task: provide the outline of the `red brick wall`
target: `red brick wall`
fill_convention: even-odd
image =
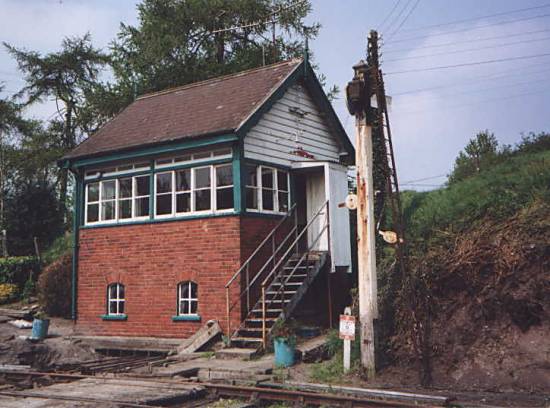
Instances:
[[[226,301],[224,285],[241,264],[241,234],[253,227],[242,227],[238,216],[227,217],[86,229],[80,230],[80,242],[78,272],[77,330],[81,333],[93,335],[146,336],[186,338],[190,336],[209,319],[219,320],[222,327],[226,327]],[[198,284],[199,312],[202,322],[172,321],[172,316],[176,315],[177,283],[186,280],[193,280]],[[127,321],[104,321],[100,316],[106,312],[106,289],[108,284],[119,281],[125,285]],[[233,312],[232,321],[237,321],[240,311],[238,307]],[[261,231],[263,222],[259,219],[252,223]]]

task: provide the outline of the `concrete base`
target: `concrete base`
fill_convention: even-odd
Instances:
[[[256,349],[236,348],[227,348],[216,351],[215,356],[219,359],[238,359],[246,361],[250,360],[258,356],[258,352]]]
[[[175,351],[180,344],[182,343],[183,339],[158,338],[146,337],[130,337],[108,336],[72,336],[68,338],[72,341],[78,341],[96,350],[114,350],[137,351],[152,352],[167,353]]]

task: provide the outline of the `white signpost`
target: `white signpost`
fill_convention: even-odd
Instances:
[[[340,338],[343,339],[344,345],[343,357],[344,373],[349,372],[351,363],[350,364],[351,354],[351,341],[355,339],[355,317],[351,315],[351,307],[346,307],[343,315],[340,315],[339,334]]]

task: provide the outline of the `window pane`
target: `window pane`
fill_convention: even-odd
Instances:
[[[180,213],[185,212],[190,212],[191,210],[191,194],[189,193],[181,193],[176,195],[176,212]]]
[[[257,178],[257,166],[253,166],[247,165],[245,168],[245,185],[250,186],[256,186],[258,185]]]
[[[124,299],[125,295],[125,289],[124,285],[120,284],[118,285],[119,289],[119,299]]]
[[[219,189],[216,191],[217,209],[232,209],[233,207],[233,188],[222,188],[224,189]]]
[[[156,179],[156,188],[157,188],[156,192],[159,193],[164,193],[171,192],[172,190],[172,173],[163,173],[161,174],[157,174]]]
[[[109,314],[116,314],[117,312],[117,307],[116,309],[117,303],[118,302],[112,301],[110,302],[109,303]]]
[[[172,195],[170,194],[165,194],[163,195],[157,195],[156,200],[156,214],[159,215],[170,214],[172,211]]]
[[[197,211],[206,210],[210,210],[211,208],[211,193],[209,189],[205,190],[203,190],[195,191],[195,210]]]
[[[183,169],[185,170],[180,170],[176,172],[176,191],[187,191],[191,189],[191,170],[189,169]]]
[[[197,312],[197,306],[198,302],[196,301],[191,301],[190,304],[191,304],[190,313],[192,314],[196,314]]]
[[[191,159],[191,155],[185,155],[183,156],[177,157],[173,160],[176,162],[183,162],[190,161]]]
[[[191,289],[191,298],[197,298],[197,284],[192,282],[190,283]]]
[[[131,198],[126,200],[120,200],[119,203],[119,218],[124,219],[131,218],[132,216],[132,202]]]
[[[145,197],[143,198],[139,198],[134,200],[136,206],[135,211],[135,216],[138,217],[145,216],[149,215],[149,197]]]
[[[195,176],[195,188],[203,188],[210,187],[210,167],[206,167],[202,168],[199,168],[194,170]]]
[[[219,187],[224,186],[228,186],[233,184],[232,171],[232,166],[230,165],[226,165],[228,166],[224,166],[216,167],[216,185]]]
[[[188,298],[190,293],[189,290],[189,283],[187,282],[183,282],[185,283],[180,284],[181,289],[180,296],[182,299],[187,298]]]
[[[189,314],[189,302],[187,301],[182,301],[181,306],[181,314]]]
[[[278,170],[277,172],[278,182],[278,189],[281,190],[288,191],[288,182],[287,173],[283,171]]]
[[[123,314],[124,312],[124,310],[125,302],[123,301],[119,302],[118,303],[119,308],[118,313]]]
[[[119,182],[119,198],[128,198],[132,196],[132,180],[131,178],[128,178],[124,179],[120,179]]]
[[[262,166],[262,187],[267,188],[273,188],[273,170],[269,168],[263,168]]]
[[[251,209],[258,209],[258,204],[257,189],[248,187],[246,189],[246,208]]]
[[[115,201],[110,201],[106,202],[102,202],[101,207],[101,219],[104,220],[111,220],[115,218]]]
[[[288,204],[288,193],[283,192],[279,192],[278,195],[279,207],[279,211],[282,212],[287,212],[289,207]]]
[[[108,181],[102,182],[102,200],[114,199],[115,198],[116,190],[116,180],[112,180]]]
[[[115,284],[109,286],[109,299],[113,299],[117,298],[117,285]]]
[[[87,208],[87,222],[97,222],[99,219],[99,204],[89,204]]]
[[[148,176],[139,176],[141,177],[136,177],[136,195],[139,196],[149,195],[149,183],[150,177]]]
[[[88,184],[88,202],[100,201],[99,200],[99,183],[90,183],[92,184]]]
[[[262,189],[262,206],[263,210],[273,210],[274,208],[274,201],[273,190],[266,189]]]

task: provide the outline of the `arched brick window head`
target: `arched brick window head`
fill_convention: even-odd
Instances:
[[[107,314],[116,316],[125,314],[125,288],[123,284],[119,283],[113,283],[108,285],[107,292]]]
[[[178,316],[182,316],[197,315],[198,307],[198,286],[195,282],[189,281],[185,281],[178,284]]]

